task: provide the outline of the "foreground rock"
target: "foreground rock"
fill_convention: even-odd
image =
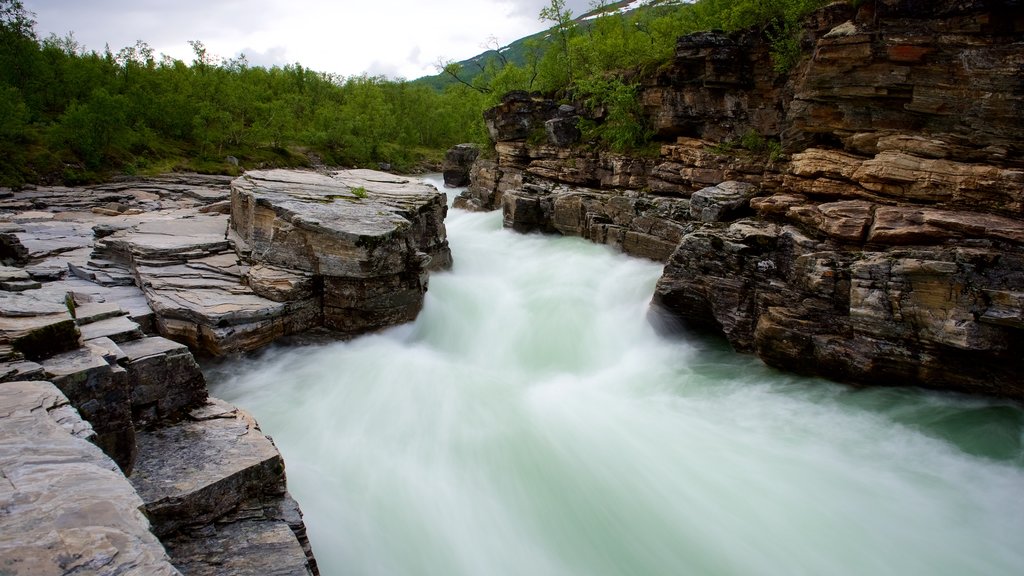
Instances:
[[[250,415],[221,401],[214,400],[192,412],[187,420],[143,434],[139,439],[141,457],[131,480],[145,503],[145,509],[154,526],[154,532],[166,539],[175,562],[188,574],[256,575],[272,573],[305,575],[315,573],[315,562],[308,563],[309,545],[297,506],[286,492],[283,460],[269,438],[263,435]]]
[[[7,265],[0,272],[10,282],[34,281],[36,286],[5,286],[0,295],[0,406],[18,399],[29,403],[0,409],[0,471],[15,492],[0,492],[0,506],[10,514],[0,526],[0,572],[23,574],[178,574],[178,569],[187,574],[316,574],[316,567],[297,505],[285,492],[282,458],[248,415],[207,395],[206,382],[188,346],[154,334],[159,329],[172,336],[175,317],[162,314],[177,297],[191,302],[190,290],[204,291],[230,308],[232,293],[255,294],[242,284],[242,267],[227,236],[227,180],[192,178],[105,186],[89,190],[43,189],[14,193],[0,200],[0,243]],[[68,448],[46,416],[93,444],[86,449]],[[88,198],[121,199],[120,203],[89,210]],[[149,528],[147,516],[169,552],[169,557]],[[103,470],[99,476],[83,465],[95,461]],[[231,558],[225,562],[223,546],[229,546]]]
[[[663,143],[658,158],[631,158],[568,145],[544,130],[562,115],[555,102],[524,93],[513,94],[484,115],[495,144],[495,158],[475,163],[472,184],[455,205],[469,209],[503,208],[507,227],[582,236],[667,263],[652,303],[682,325],[724,334],[736,350],[755,352],[771,366],[863,384],[909,385],[1024,398],[1024,163],[1024,126],[1016,118],[1024,104],[1022,8],[1012,3],[868,1],[856,8],[839,1],[812,15],[804,24],[803,43],[814,46],[788,74],[777,73],[767,41],[758,31],[700,33],[678,39],[675,61],[644,81],[640,95],[648,120]]]
[[[428,281],[428,270],[448,269],[452,264],[443,221],[447,210],[444,196],[428,184],[369,170],[348,170],[326,175],[308,172],[282,171],[250,172],[232,183],[231,231],[243,261],[257,271],[247,277],[250,286],[264,286],[265,293],[289,301],[293,292],[303,295],[310,291],[323,316],[316,319],[326,327],[344,334],[354,335],[414,320],[421,308]]]
[[[158,539],[149,531],[149,523],[142,509],[143,502],[111,460],[87,440],[93,435],[91,427],[80,418],[65,396],[50,383],[37,381],[0,383],[0,507],[3,511],[3,520],[0,524],[0,570],[3,574],[32,576],[54,574],[102,575],[109,574],[179,575]]]
[[[445,187],[464,187],[470,183],[470,172],[474,162],[478,157],[481,149],[475,144],[459,144],[448,150],[445,157],[442,170]]]

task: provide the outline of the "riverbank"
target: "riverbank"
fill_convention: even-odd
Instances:
[[[48,430],[47,448],[33,454],[29,444],[5,442],[3,474],[15,483],[4,499],[19,506],[19,526],[32,517],[75,517],[67,527],[86,538],[53,542],[29,530],[3,531],[0,541],[5,573],[32,574],[55,563],[104,573],[104,558],[115,555],[117,568],[161,572],[317,574],[299,507],[287,492],[284,461],[249,413],[210,396],[193,353],[220,355],[258,349],[286,335],[325,325],[342,338],[407,321],[419,312],[429,270],[451,266],[444,230],[445,202],[433,187],[372,170],[333,173],[257,171],[237,180],[185,174],[84,188],[37,188],[0,194],[0,256],[4,261],[0,299],[0,385],[5,390],[4,437],[18,438],[34,427]],[[46,494],[47,477],[83,467],[81,487]],[[107,491],[124,495],[112,499],[113,514],[89,512]],[[24,389],[43,399],[26,404],[13,392]],[[113,533],[102,546],[88,539]],[[57,497],[50,507],[41,498]]]

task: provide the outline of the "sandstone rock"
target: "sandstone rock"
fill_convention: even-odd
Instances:
[[[611,245],[628,254],[665,262],[683,235],[685,228],[678,220],[687,218],[689,204],[686,200],[611,193],[588,189],[526,185],[520,190],[510,191],[503,196],[504,226],[523,233],[536,231],[582,237],[598,243]]]
[[[489,110],[484,113],[485,124],[492,140],[498,142],[517,140],[525,140],[538,132],[544,134],[544,122],[556,112],[559,106],[553,101],[534,98],[524,91],[514,91],[503,96],[501,104],[495,108]]]
[[[661,149],[661,162],[651,169],[649,184],[653,193],[689,197],[693,191],[732,180],[755,184],[766,184],[765,175],[768,164],[763,156],[717,150],[712,142],[693,138],[679,137],[674,144],[663,145]]]
[[[495,203],[494,199],[501,173],[495,161],[478,158],[471,167],[470,174],[470,183],[467,189],[454,199],[453,208],[471,211],[483,211],[495,209]],[[496,204],[500,205],[500,195]]]
[[[21,268],[4,266],[0,266],[0,282],[6,282],[28,280],[31,278],[25,269]]]
[[[45,379],[43,367],[35,362],[19,359],[8,359],[0,363],[0,382],[28,381],[41,380]]]
[[[874,205],[864,201],[852,200],[822,204],[816,208],[823,217],[819,229],[827,235],[837,240],[853,243],[860,243],[864,241],[868,226],[874,221]]]
[[[117,343],[121,343],[137,339],[142,338],[144,335],[138,324],[123,315],[114,317],[89,323],[80,327],[82,338],[86,341],[97,338],[108,338]]]
[[[241,281],[247,272],[226,237],[227,219],[219,216],[198,216],[195,208],[226,199],[228,180],[216,191],[184,179],[180,182],[155,184],[143,190],[129,189],[133,184],[115,183],[91,190],[43,188],[1,200],[19,208],[18,225],[0,224],[3,258],[29,263],[29,275],[46,281],[20,295],[0,294],[4,343],[0,343],[0,404],[5,390],[25,399],[32,396],[17,379],[52,379],[95,426],[80,419],[67,400],[55,405],[35,403],[28,409],[33,416],[45,414],[79,438],[89,438],[117,461],[104,457],[106,490],[93,499],[89,492],[99,484],[34,426],[17,425],[31,439],[33,471],[47,469],[36,487],[10,459],[0,462],[0,468],[15,490],[12,501],[0,488],[0,506],[10,514],[0,530],[0,563],[15,574],[177,574],[140,511],[143,503],[115,467],[131,474],[137,450],[135,427],[146,428],[145,435],[182,418],[207,398],[202,374],[186,346],[160,338],[143,338],[142,330],[156,325],[148,301],[208,289],[206,305],[239,291],[257,298]],[[199,450],[234,452],[244,464],[207,467],[190,478],[174,477],[189,465],[161,467],[147,477],[154,485],[170,481],[187,494],[177,510],[187,515],[192,504],[202,511],[194,517],[176,517],[193,531],[233,533],[233,542],[244,542],[247,535],[262,543],[273,543],[274,549],[232,548],[232,569],[248,566],[255,573],[306,573],[314,566],[299,512],[283,492],[280,458],[268,439],[247,430],[255,424],[231,407],[207,408],[191,412],[192,422],[220,433],[187,429],[184,433],[206,438]],[[216,321],[192,328],[214,343],[243,339],[266,341],[280,335],[258,318],[255,325],[216,324],[235,311],[214,306],[204,311]],[[143,461],[173,462],[188,455],[173,444],[147,444],[169,453],[145,452]],[[277,320],[310,325],[289,302],[280,308]],[[273,470],[264,475],[250,471],[245,459],[262,453]],[[131,516],[142,520],[141,536],[118,523]],[[204,475],[215,488],[190,488],[188,482]],[[251,495],[258,496],[259,515],[248,505],[234,505]],[[117,491],[117,480],[133,500],[128,509]],[[119,216],[93,215],[90,203]],[[10,413],[0,406],[0,429]],[[116,286],[126,279],[146,287]],[[195,493],[204,493],[217,503],[203,502]],[[210,538],[205,549],[214,550],[219,541]],[[38,346],[20,345],[31,335]],[[247,423],[230,431],[228,421]],[[318,318],[320,302],[309,303]],[[10,436],[1,429],[0,445]],[[193,309],[182,316],[199,318]],[[67,333],[58,339],[54,326]],[[21,349],[42,362],[32,362]],[[265,299],[259,306],[278,305]],[[218,526],[202,525],[213,518]],[[10,456],[4,446],[0,459]],[[96,226],[99,218],[110,225]]]
[[[127,313],[119,304],[112,302],[88,302],[88,303],[77,305],[72,310],[76,323],[81,326],[95,322],[126,315]]]
[[[562,105],[558,107],[555,117],[544,121],[544,126],[548,143],[559,148],[567,148],[578,142],[582,136],[578,126],[580,118],[576,111],[575,107],[568,105]]]
[[[659,157],[644,162],[547,145],[539,137],[538,124],[559,117],[550,104],[521,94],[488,112],[497,158],[476,163],[478,178],[459,204],[482,210],[501,203],[506,226],[514,229],[576,235],[652,257],[673,250],[653,302],[687,323],[725,334],[736,349],[755,352],[773,366],[845,381],[925,386],[1022,398],[1021,276],[1024,203],[1021,156],[1024,127],[1019,121],[1022,96],[1019,8],[981,1],[923,3],[889,0],[865,4],[859,11],[838,1],[806,18],[801,42],[814,48],[784,77],[774,71],[768,44],[760,32],[703,33],[679,39],[674,62],[643,82],[640,98],[662,144]],[[756,220],[698,224],[711,202],[704,190],[727,181],[750,184],[765,196],[749,198]],[[760,138],[779,139],[787,156],[751,154],[734,144]],[[685,198],[672,206],[649,206],[652,195]]]
[[[987,165],[973,165],[952,161],[921,158],[895,151],[886,150],[879,153],[875,158],[865,161],[851,177],[862,186],[877,193],[898,198],[948,204],[958,206],[975,208],[982,206],[996,212],[1018,216],[1024,213],[1024,170],[1009,170]]]
[[[653,127],[659,137],[693,136],[718,142],[740,137],[750,129],[762,135],[778,134],[783,116],[782,99],[777,91],[777,77],[772,68],[761,34],[747,33],[726,34],[719,31],[697,33],[678,38],[674,63],[642,88],[641,100],[651,119]]]
[[[137,428],[148,426],[160,421],[181,417],[190,410],[199,407],[207,399],[206,382],[199,366],[185,345],[159,337],[149,337],[125,343],[120,347],[124,355],[123,365],[127,371],[131,385],[131,400],[133,420]]]
[[[56,354],[77,348],[79,344],[80,334],[66,306],[39,299],[32,295],[12,294],[0,292],[0,344],[8,344],[32,361],[38,361]]]
[[[269,265],[258,264],[250,268],[246,276],[247,283],[256,295],[277,302],[285,302],[309,299],[316,296],[315,276],[307,273],[299,273]]]
[[[5,574],[18,575],[65,574],[133,574],[178,575],[160,543],[149,531],[148,521],[141,511],[142,501],[109,458],[87,441],[89,428],[68,405],[68,400],[53,385],[43,382],[11,382],[0,385],[0,466],[5,487],[0,489],[0,506],[5,512],[0,528],[0,563]]]
[[[168,548],[176,566],[190,576],[303,576],[314,574],[307,565],[306,557],[292,530],[283,522],[268,522],[250,521],[219,525],[213,525],[199,538],[176,538],[169,541]]]
[[[352,334],[378,329],[413,319],[422,305],[428,269],[446,269],[452,264],[443,223],[446,208],[443,196],[430,186],[383,173],[356,170],[338,172],[331,176],[309,173],[278,171],[248,173],[233,184],[232,226],[252,263],[277,266],[309,273],[323,278],[323,325]]]
[[[751,184],[732,181],[728,181],[715,186],[702,189],[694,193],[690,199],[690,213],[693,218],[704,222],[718,222],[732,220],[742,215],[749,206],[750,200],[757,192],[756,188]]]
[[[284,494],[284,465],[279,454],[270,441],[260,431],[248,414],[237,411],[220,417],[184,422],[167,427],[141,433],[138,437],[139,458],[130,479],[144,503],[146,512],[157,535],[165,536],[187,525],[207,523],[227,513],[248,499],[270,494]]]
[[[96,444],[116,462],[126,474],[131,472],[136,455],[135,432],[131,416],[131,394],[127,372],[118,365],[111,366],[102,356],[83,348],[54,356],[41,362],[47,378],[63,392],[86,420],[91,423],[97,435]]]
[[[301,512],[289,494],[285,493],[282,497],[261,498],[247,501],[212,525],[190,530],[186,529],[167,539],[167,546],[174,563],[187,573],[232,576],[239,574],[274,574],[291,575],[320,574],[310,548]]]
[[[442,170],[445,187],[464,187],[470,183],[470,171],[473,163],[481,153],[477,144],[459,144],[447,150]]]

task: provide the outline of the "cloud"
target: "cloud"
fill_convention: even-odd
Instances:
[[[242,49],[239,54],[244,54],[248,62],[251,66],[258,66],[268,68],[276,66],[282,67],[287,64],[291,64],[287,57],[287,52],[285,48],[281,46],[275,46],[262,51],[251,48]]]
[[[480,53],[488,37],[493,36],[503,45],[544,28],[536,15],[546,3],[541,0],[435,0],[427,4],[419,0],[383,0],[335,2],[324,0],[181,0],[171,3],[160,0],[100,0],[73,3],[67,0],[26,0],[26,8],[37,14],[37,30],[43,37],[52,32],[62,36],[70,31],[90,50],[102,50],[107,43],[114,52],[141,39],[157,51],[188,62],[194,57],[187,41],[202,40],[211,56],[222,57],[245,53],[253,65],[271,66],[297,62],[314,70],[354,76],[363,72],[412,78],[435,73],[433,64],[440,57],[462,60]],[[570,7],[587,6],[586,0],[569,0]]]

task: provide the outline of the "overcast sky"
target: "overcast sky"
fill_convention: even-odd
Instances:
[[[441,57],[460,60],[479,54],[490,36],[503,45],[547,27],[537,17],[546,0],[101,0],[23,0],[25,7],[36,15],[38,36],[65,35],[70,32],[89,50],[102,51],[107,44],[115,52],[142,39],[160,53],[190,62],[194,55],[186,41],[201,40],[214,57],[233,57],[243,52],[252,65],[272,66],[296,63],[319,71],[350,75],[366,73],[411,79],[436,73],[433,64]],[[590,0],[567,0],[567,4],[577,16],[589,9]]]

